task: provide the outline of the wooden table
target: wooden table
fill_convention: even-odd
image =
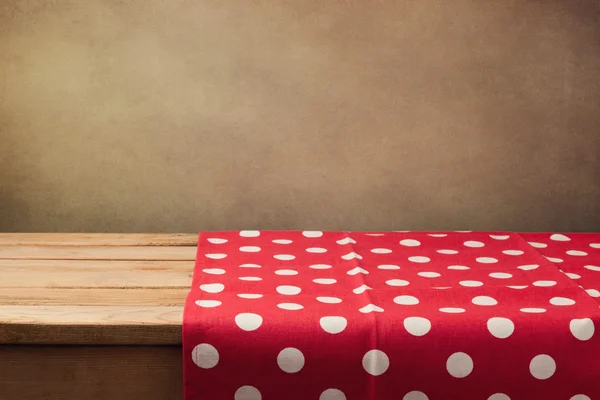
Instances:
[[[184,301],[191,282],[197,239],[197,234],[0,234],[0,399],[5,400],[45,399],[50,400],[78,399],[145,400],[182,399],[181,325]]]

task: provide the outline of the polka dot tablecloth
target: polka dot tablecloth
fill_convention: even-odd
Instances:
[[[187,400],[421,400],[453,399],[472,400],[579,400],[600,399],[600,299],[600,234],[530,234],[475,232],[389,232],[381,233],[298,231],[205,232],[200,235],[193,284],[185,306],[183,333],[185,395]]]

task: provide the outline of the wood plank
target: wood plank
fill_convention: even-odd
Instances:
[[[181,400],[183,396],[182,354],[179,346],[0,346],[0,397],[4,400],[56,400],[75,399],[98,400],[129,400],[133,399],[156,400]]]
[[[193,272],[193,261],[144,261],[140,262],[132,261],[93,261],[83,260],[79,261],[49,260],[0,260],[0,288],[5,287],[19,288],[46,287],[59,288],[63,287],[82,288],[190,288]]]
[[[55,270],[59,268],[67,270],[92,269],[118,270],[120,269],[133,270],[154,270],[158,271],[165,270],[193,270],[194,263],[189,261],[155,260],[60,260],[53,260],[7,259],[0,259],[0,269],[5,268],[25,268],[33,270]]]
[[[198,234],[149,234],[145,233],[139,234],[69,233],[0,233],[0,246],[33,246],[139,246],[196,246],[198,241]]]
[[[182,306],[185,301],[189,288],[141,289],[104,289],[42,288],[25,289],[21,288],[0,288],[0,305],[43,306],[63,306],[67,305],[90,306]]]
[[[10,306],[0,306],[0,344],[88,344],[92,345],[105,344],[157,344],[164,345],[181,343],[181,330],[183,306],[168,307],[164,306]]]
[[[120,247],[82,246],[16,246],[0,246],[0,259],[11,259],[66,260],[164,260],[195,261],[196,247],[178,246],[124,246]]]

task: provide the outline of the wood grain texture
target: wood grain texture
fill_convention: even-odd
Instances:
[[[9,346],[0,347],[0,399],[5,400],[130,400],[134,399],[153,400],[181,400],[183,384],[181,346]]]
[[[0,246],[29,246],[33,245],[38,246],[197,246],[198,234],[151,234],[147,233],[135,234],[121,234],[113,233],[109,234],[89,233],[62,233],[58,234],[52,233],[0,233]]]
[[[183,307],[192,278],[196,247],[177,243],[198,235],[147,235],[141,234],[131,235],[26,234],[22,235],[3,235],[4,244],[0,244],[0,344],[131,345],[181,345],[181,330]]]
[[[75,306],[10,306],[0,306],[0,344],[22,343],[27,344],[134,344],[180,344],[183,306]]]
[[[27,259],[50,260],[164,260],[195,261],[196,247],[180,246],[175,247],[163,246],[131,246],[113,247],[91,246],[64,246],[58,245],[49,247],[41,246],[0,246],[0,259]]]
[[[59,325],[174,325],[181,324],[181,320],[183,307],[147,306],[82,306],[78,305],[60,306],[20,306],[0,306],[0,319],[16,323]]]
[[[42,287],[65,288],[63,287],[84,288],[188,288],[191,283],[194,262],[190,261],[121,261],[61,260],[0,260],[0,288],[6,287],[19,288]]]
[[[20,288],[0,288],[0,306],[63,306],[69,304],[76,304],[80,306],[160,306],[177,307],[184,304],[189,288],[163,288],[159,289],[151,288],[132,289],[112,288],[88,288],[84,289],[72,288],[28,288],[24,290]]]

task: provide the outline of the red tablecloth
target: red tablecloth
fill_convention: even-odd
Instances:
[[[579,400],[600,399],[600,297],[600,234],[531,234],[472,232],[397,232],[375,233],[343,232],[245,231],[201,233],[192,287],[186,303],[183,330],[185,390],[186,400],[431,400],[446,399],[477,400]]]

